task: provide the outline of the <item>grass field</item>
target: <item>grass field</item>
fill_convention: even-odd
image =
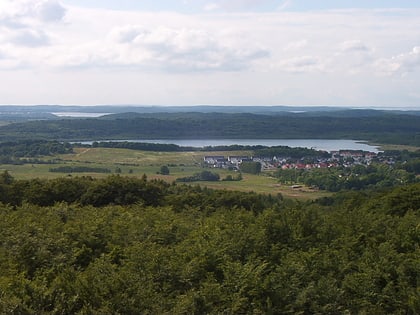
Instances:
[[[387,150],[395,150],[399,151],[406,150],[412,152],[418,151],[420,148],[415,146],[404,145],[386,144],[380,144],[382,145],[378,145],[380,150],[386,151]]]
[[[74,173],[70,174],[49,172],[50,168],[56,168],[60,166],[70,166],[77,167],[84,166],[91,167],[108,168],[114,175],[117,171],[123,176],[134,176],[139,177],[146,174],[149,179],[161,179],[171,183],[178,178],[192,175],[203,170],[202,162],[205,155],[250,155],[250,152],[190,152],[150,152],[122,149],[100,148],[76,148],[73,154],[60,155],[56,157],[44,157],[45,160],[57,159],[55,164],[0,165],[0,170],[7,170],[15,179],[48,178],[53,178],[70,176],[91,176],[95,178],[102,178],[110,175],[106,173]],[[259,175],[243,174],[243,179],[238,181],[201,182],[197,183],[208,188],[246,191],[276,195],[280,193],[285,197],[308,200],[330,195],[328,192],[313,190],[307,188],[293,189],[289,186],[279,184],[277,180],[268,173],[263,173]],[[211,171],[219,174],[221,179],[229,175],[236,176],[236,172],[222,169],[211,169]],[[170,175],[162,175],[158,173],[162,165],[169,165]]]

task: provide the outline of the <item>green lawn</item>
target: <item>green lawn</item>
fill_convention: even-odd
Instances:
[[[380,150],[386,151],[387,150],[395,150],[400,151],[405,150],[413,152],[418,151],[420,148],[416,146],[405,145],[387,144],[378,144]],[[375,145],[377,144],[372,144]]]

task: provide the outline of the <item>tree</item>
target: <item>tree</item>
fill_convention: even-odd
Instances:
[[[259,174],[261,171],[261,163],[257,162],[242,162],[242,163],[240,166],[240,170],[245,173],[255,174]]]
[[[4,172],[0,174],[0,183],[3,184],[10,185],[13,181],[14,180],[13,178],[7,170],[4,171]]]
[[[170,174],[170,170],[169,170],[168,166],[164,165],[162,165],[160,169],[160,174],[164,175],[168,175]]]

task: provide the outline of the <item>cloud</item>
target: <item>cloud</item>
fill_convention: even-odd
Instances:
[[[21,62],[10,55],[6,50],[2,49],[0,51],[0,69],[3,70],[13,70],[18,68],[21,66]]]
[[[66,10],[58,1],[54,0],[46,0],[38,2],[37,2],[34,7],[34,11],[35,11],[37,15],[42,21],[49,22],[61,21],[64,17],[66,13]]]
[[[121,45],[119,52],[123,55],[118,58],[128,64],[138,64],[147,63],[159,68],[167,70],[184,71],[212,70],[217,71],[234,71],[248,68],[253,61],[261,58],[265,58],[270,54],[267,50],[256,45],[245,41],[238,43],[234,43],[219,33],[215,33],[202,29],[179,28],[159,27],[152,30],[142,26],[126,26],[121,28],[115,29],[111,32],[111,38]]]
[[[420,68],[420,46],[415,46],[410,52],[401,54],[390,58],[385,58],[379,59],[375,62],[375,66],[378,72],[384,74],[388,75],[397,74],[406,74],[415,71]]]
[[[284,48],[285,51],[289,51],[300,50],[304,48],[308,45],[308,41],[306,40],[301,40],[299,41],[294,41],[286,45]]]
[[[342,42],[340,46],[340,50],[343,52],[367,52],[370,50],[367,45],[365,45],[362,41],[358,40],[350,40],[348,41]]]
[[[291,0],[284,0],[282,3],[277,9],[281,11],[281,10],[285,10],[290,7],[293,3],[293,1]]]
[[[143,26],[135,25],[125,25],[127,26],[120,27],[113,29],[110,33],[110,38],[115,41],[119,43],[128,43],[133,42],[136,38],[137,37],[146,31],[146,30]]]
[[[218,10],[222,7],[219,4],[215,3],[209,3],[205,5],[204,8],[205,11],[213,11]]]
[[[342,42],[335,47],[335,53],[331,55],[329,69],[345,74],[349,74],[353,75],[362,73],[362,72],[366,73],[366,70],[372,68],[373,57],[374,53],[374,49],[360,40],[349,40]]]
[[[283,60],[277,64],[277,68],[282,71],[296,73],[313,72],[317,72],[324,71],[324,65],[320,62],[319,58],[312,56],[298,56],[300,57],[295,57],[288,59]]]
[[[66,10],[62,4],[56,0],[2,0],[3,2],[0,7],[0,24],[12,28],[30,27],[33,21],[43,22],[47,23],[61,21],[64,17],[66,13]]]
[[[269,4],[275,3],[278,1],[268,0],[216,0],[207,4],[203,7],[208,11],[217,10],[222,9],[220,10],[235,11],[245,11],[254,9],[264,5]]]
[[[16,32],[15,33],[11,38],[11,42],[17,45],[29,47],[36,47],[45,46],[49,44],[49,38],[44,32],[39,30],[34,30],[24,29]]]
[[[419,76],[419,11],[380,12],[369,10],[313,11],[309,12],[287,11],[261,12],[260,8],[274,7],[267,1],[233,1],[231,8],[228,0],[190,0],[191,7],[203,8],[205,3],[212,4],[205,13],[152,12],[86,8],[74,6],[64,6],[58,1],[24,0],[0,0],[0,69],[19,69],[19,71],[0,71],[0,77],[5,83],[12,74],[16,77],[15,99],[24,86],[20,82],[26,82],[25,89],[40,93],[35,88],[40,81],[55,85],[73,100],[83,101],[84,93],[90,93],[92,102],[98,102],[98,90],[103,90],[101,101],[108,102],[107,95],[115,102],[140,102],[162,100],[167,103],[181,103],[187,99],[189,103],[216,102],[259,103],[275,104],[289,102],[332,103],[331,99],[367,102],[375,99],[369,95],[380,95],[385,89],[399,95],[416,90]],[[409,76],[392,80],[374,73],[386,74],[415,72]],[[72,87],[76,90],[81,93],[70,93]],[[287,98],[287,91],[295,91]],[[246,8],[256,8],[253,13]],[[140,84],[145,89],[137,89]],[[278,0],[276,7],[283,2]]]
[[[0,44],[4,45],[9,44],[26,47],[38,47],[45,46],[50,44],[50,39],[48,34],[45,30],[48,24],[62,20],[66,14],[66,10],[57,0],[3,0],[0,9]]]
[[[8,16],[0,16],[0,26],[2,26],[9,29],[15,29],[27,27],[24,24],[17,20],[12,17]]]

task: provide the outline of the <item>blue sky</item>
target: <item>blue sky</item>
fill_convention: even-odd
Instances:
[[[420,108],[420,1],[401,1],[379,0],[366,1],[252,0],[176,0],[154,1],[126,0],[0,0],[0,81],[0,104],[79,104],[194,105],[198,104],[235,105],[324,105],[364,107]]]

